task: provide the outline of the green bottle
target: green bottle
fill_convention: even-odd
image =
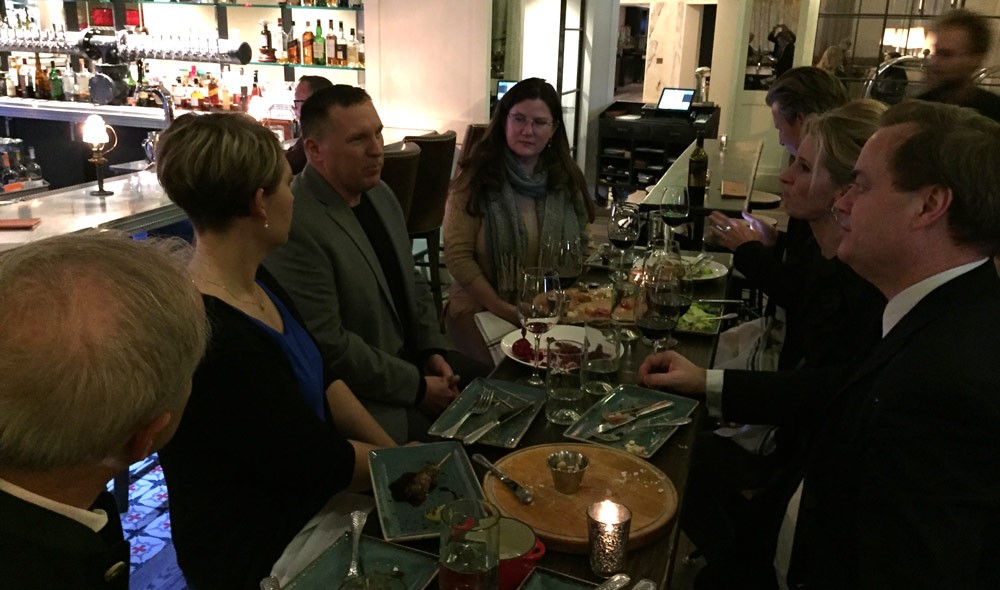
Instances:
[[[50,80],[50,85],[51,99],[56,100],[65,100],[61,75],[57,69],[56,69],[54,60],[50,62],[49,76]]]
[[[320,19],[317,19],[315,34],[313,41],[313,64],[318,65],[326,65],[327,63],[325,52],[326,43],[324,38]]]

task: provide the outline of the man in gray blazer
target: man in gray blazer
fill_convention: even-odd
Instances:
[[[339,378],[346,382],[387,432],[400,443],[424,436],[431,421],[457,396],[457,378],[443,355],[451,346],[439,330],[436,311],[427,282],[416,272],[403,213],[391,189],[380,180],[383,158],[382,124],[370,97],[363,89],[340,84],[313,94],[302,107],[301,121],[308,164],[290,185],[296,199],[288,242],[267,258],[265,265],[291,295],[321,350],[328,379]]]

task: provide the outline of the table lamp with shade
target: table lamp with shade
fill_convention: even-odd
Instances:
[[[98,189],[89,194],[96,196],[105,197],[115,194],[104,189],[104,182],[103,167],[107,162],[105,155],[117,147],[117,134],[111,126],[107,125],[100,115],[90,115],[86,120],[83,126],[83,141],[92,145],[93,155],[88,161],[94,163],[96,168],[98,184]],[[104,149],[110,139],[112,141],[111,148]]]

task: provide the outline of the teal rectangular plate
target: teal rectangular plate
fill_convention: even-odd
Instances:
[[[387,579],[401,581],[407,590],[422,590],[427,587],[437,574],[438,566],[436,556],[417,550],[386,542],[372,537],[362,536],[359,547],[359,561],[362,574],[383,576]],[[346,576],[351,556],[351,543],[349,533],[346,533],[285,586],[285,590],[326,590],[339,587]]]
[[[491,430],[476,443],[510,449],[515,448],[545,403],[545,393],[544,389],[525,386],[509,382],[489,379],[477,378],[468,385],[465,389],[448,407],[428,430],[428,434],[436,436],[454,425],[475,402],[481,394],[485,385],[494,388],[495,396],[503,399],[514,406],[519,406],[526,401],[533,404],[532,408]],[[498,412],[510,408],[500,403],[483,415],[472,415],[465,421],[455,440],[459,440],[497,416]]]
[[[458,442],[449,441],[375,450],[369,453],[370,468],[373,488],[380,523],[384,538],[390,541],[397,541],[437,537],[439,533],[439,522],[427,518],[426,514],[440,506],[457,499],[484,499],[482,488],[462,445]],[[451,458],[443,464],[435,486],[421,505],[415,507],[405,501],[397,501],[392,498],[389,484],[407,472],[415,472],[430,464],[435,464],[450,453]]]
[[[582,590],[595,588],[596,585],[573,577],[565,574],[542,568],[536,567],[525,579],[517,590]]]
[[[620,385],[590,408],[563,433],[565,437],[579,441],[602,445],[627,451],[643,458],[650,458],[680,427],[663,427],[644,429],[631,433],[617,441],[605,441],[595,438],[588,438],[584,436],[602,423],[604,413],[628,409],[666,399],[673,401],[674,405],[667,409],[641,418],[632,424],[639,424],[666,420],[690,415],[698,405],[698,401],[664,392],[631,385]],[[631,449],[625,447],[629,441],[635,443]]]

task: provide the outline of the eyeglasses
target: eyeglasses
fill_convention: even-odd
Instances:
[[[506,116],[515,128],[522,129],[530,123],[535,132],[540,132],[554,125],[554,121],[547,119],[535,119],[533,120],[521,114],[515,113],[510,113]]]

